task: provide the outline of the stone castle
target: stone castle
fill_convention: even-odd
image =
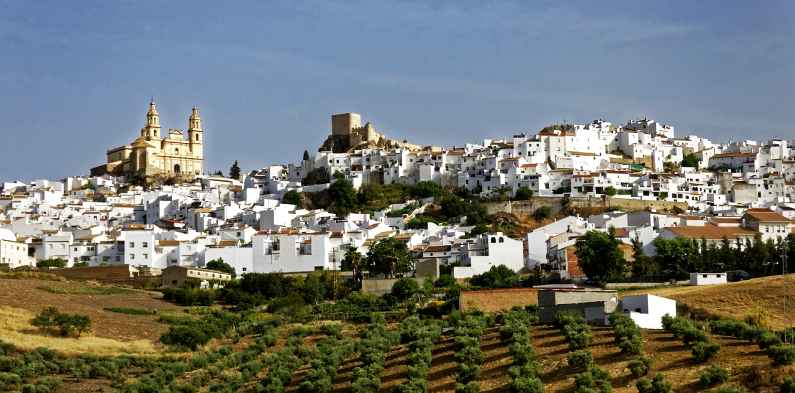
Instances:
[[[331,115],[331,133],[320,147],[318,151],[331,151],[337,153],[342,153],[357,149],[371,147],[401,147],[418,150],[421,147],[410,144],[405,141],[401,142],[388,139],[382,134],[377,132],[374,126],[369,122],[362,126],[361,115],[357,113],[341,113]]]
[[[125,176],[131,179],[138,179],[145,182],[174,179],[182,181],[189,181],[203,172],[203,147],[204,137],[199,110],[194,107],[188,121],[188,128],[186,132],[178,129],[170,129],[165,137],[161,137],[161,129],[159,115],[156,104],[152,101],[146,114],[146,123],[140,131],[140,136],[129,144],[108,150],[106,163],[91,170],[92,175],[110,174],[120,176]]]

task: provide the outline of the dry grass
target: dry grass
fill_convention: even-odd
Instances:
[[[0,336],[3,340],[23,349],[33,349],[39,347],[45,347],[68,354],[79,354],[88,353],[101,356],[111,356],[125,354],[154,354],[160,352],[150,340],[121,341],[108,338],[97,337],[91,334],[85,334],[79,338],[69,338],[45,335],[41,333],[28,322],[36,315],[28,310],[5,306],[0,306]]]
[[[675,287],[630,290],[622,293],[622,295],[648,293],[673,299],[694,310],[704,311],[717,316],[741,319],[747,316],[761,317],[765,325],[776,330],[795,325],[795,273],[784,276],[772,276],[721,285]],[[789,311],[785,307],[785,302],[789,302]]]
[[[460,297],[460,305],[462,310],[469,310],[476,309],[485,312],[496,312],[510,309],[515,306],[524,307],[524,306],[537,304],[537,290],[533,288],[511,288],[507,289],[478,290],[470,291],[462,291]]]

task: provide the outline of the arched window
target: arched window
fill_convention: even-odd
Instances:
[[[499,239],[499,243],[504,243],[504,238],[500,237]]]
[[[494,237],[491,238],[491,243],[496,243],[496,238]]]
[[[174,167],[174,173],[179,174],[181,172],[181,168],[179,164],[175,164]]]

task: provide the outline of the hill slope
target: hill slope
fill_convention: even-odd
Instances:
[[[674,299],[690,308],[705,311],[714,315],[741,319],[748,315],[761,315],[768,327],[778,330],[790,326],[795,326],[795,273],[784,276],[770,276],[722,285],[676,287],[664,288],[642,289],[623,292],[622,295],[648,293]],[[788,301],[789,311],[785,308]]]

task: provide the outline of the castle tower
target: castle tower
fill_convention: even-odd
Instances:
[[[155,102],[152,100],[149,105],[149,108],[146,115],[146,123],[145,127],[141,131],[141,136],[150,139],[160,139],[160,129],[159,114],[157,110]]]

